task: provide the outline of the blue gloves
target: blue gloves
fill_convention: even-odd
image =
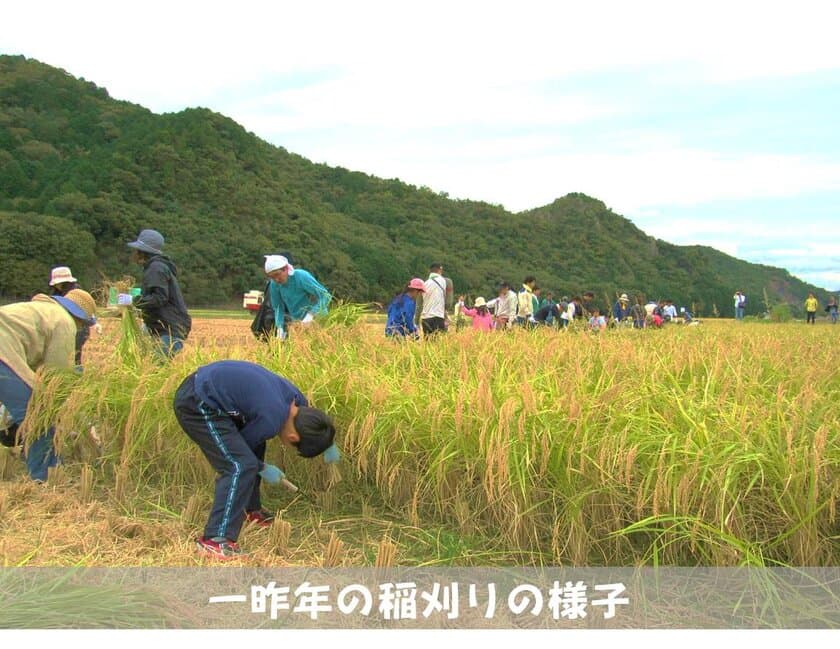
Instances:
[[[259,471],[259,475],[268,483],[273,484],[277,484],[285,477],[285,473],[275,465],[264,463],[261,471]]]
[[[325,451],[323,455],[324,461],[328,464],[333,464],[339,462],[341,456],[337,447],[334,443]]]

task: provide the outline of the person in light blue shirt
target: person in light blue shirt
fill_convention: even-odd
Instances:
[[[310,324],[316,315],[326,314],[332,297],[328,290],[322,285],[306,270],[294,268],[283,255],[265,255],[265,274],[271,279],[269,290],[270,298],[275,314],[276,336],[282,339],[287,337],[287,321],[297,321],[304,325]]]

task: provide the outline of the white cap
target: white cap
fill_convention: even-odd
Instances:
[[[265,255],[265,260],[264,269],[266,274],[285,268],[289,265],[288,259],[281,255]]]

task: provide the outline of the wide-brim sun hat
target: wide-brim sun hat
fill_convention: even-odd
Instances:
[[[156,255],[162,254],[162,249],[164,242],[164,238],[157,230],[147,229],[141,231],[136,241],[130,242],[126,245],[130,247],[145,253]]]
[[[619,298],[620,301],[629,301],[629,298],[626,293],[623,293]]]
[[[482,297],[477,297],[474,302],[474,307],[477,307],[475,308],[486,306],[486,300]]]
[[[408,288],[417,290],[425,293],[425,284],[423,280],[419,278],[412,278],[408,284]]]
[[[52,296],[54,300],[66,309],[71,316],[90,325],[95,324],[96,320],[96,306],[95,301],[89,293],[81,289],[73,289],[64,296]]]
[[[78,281],[73,275],[69,267],[63,266],[56,267],[51,270],[51,275],[49,283],[49,286],[54,286],[58,284],[74,282]]]

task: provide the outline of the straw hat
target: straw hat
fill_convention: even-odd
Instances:
[[[484,298],[482,297],[478,297],[475,299],[474,306],[476,308],[486,306],[486,302]]]
[[[75,318],[89,324],[94,324],[96,321],[95,315],[96,307],[95,301],[89,293],[81,289],[73,289],[64,296],[53,296],[53,299],[60,304]]]

